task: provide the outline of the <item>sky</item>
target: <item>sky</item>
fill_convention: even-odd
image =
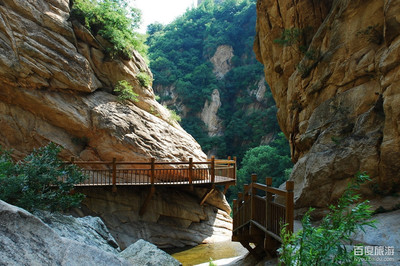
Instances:
[[[138,32],[145,33],[148,25],[155,22],[159,22],[165,25],[173,21],[177,17],[181,15],[185,12],[187,8],[190,8],[196,5],[197,0],[128,0],[134,7],[139,8],[142,12],[142,25]]]

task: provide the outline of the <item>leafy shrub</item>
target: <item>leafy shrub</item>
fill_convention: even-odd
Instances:
[[[76,19],[90,30],[95,37],[98,34],[111,43],[113,48],[107,50],[111,56],[122,55],[123,57],[132,58],[132,50],[135,49],[145,57],[147,52],[147,48],[144,44],[144,37],[134,31],[139,28],[141,17],[141,11],[134,8],[128,9],[128,4],[126,0],[75,0],[71,12],[71,18]]]
[[[133,92],[133,87],[125,80],[120,80],[115,87],[114,92],[118,93],[118,100],[122,102],[124,102],[128,100],[130,100],[134,102],[138,102],[139,101],[138,98],[139,95]]]
[[[150,76],[145,72],[144,71],[140,71],[136,76],[138,79],[141,85],[141,86],[145,87],[149,87],[151,84],[152,80]]]
[[[368,221],[373,212],[368,204],[368,200],[357,204],[361,196],[355,193],[362,183],[370,179],[365,173],[358,173],[355,178],[348,186],[343,195],[339,200],[337,206],[329,206],[330,212],[323,219],[318,227],[312,227],[310,220],[310,215],[312,208],[305,214],[302,220],[303,229],[294,234],[288,233],[284,227],[280,235],[283,241],[282,246],[279,250],[280,256],[280,263],[287,265],[357,265],[361,264],[361,259],[368,259],[364,256],[355,256],[353,250],[346,248],[346,244],[351,244],[350,238],[357,230],[363,230],[363,226],[370,226],[374,227],[374,221]]]
[[[177,114],[175,110],[169,110],[170,114],[170,118],[174,121],[181,122],[181,117]]]
[[[0,199],[1,199],[11,204],[16,205],[30,211],[37,209],[56,211],[64,210],[78,206],[84,197],[84,194],[71,194],[74,185],[83,181],[85,177],[77,168],[75,165],[71,165],[63,164],[57,156],[62,149],[52,142],[48,146],[37,149],[20,161],[14,163],[8,151],[0,150]]]
[[[169,111],[170,115],[169,120],[170,120],[169,122],[171,123],[175,121],[176,122],[181,122],[181,117],[177,114],[175,110],[170,109],[166,106],[164,104],[164,108],[165,108]]]

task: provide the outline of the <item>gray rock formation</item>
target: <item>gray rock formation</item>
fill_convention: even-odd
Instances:
[[[45,224],[39,219],[23,209],[10,205],[0,200],[0,265],[85,265],[89,266],[96,265],[130,265],[129,263],[113,254],[97,248],[76,241],[61,237],[53,230]]]
[[[90,217],[76,218],[56,213],[36,211],[35,216],[22,209],[4,202],[0,200],[0,265],[80,265],[84,266],[101,265],[181,265],[178,261],[152,244],[140,239],[122,252],[119,252],[119,247],[100,218],[96,217]]]
[[[126,260],[132,264],[130,265],[136,265],[157,266],[162,265],[177,266],[181,265],[181,263],[169,255],[165,252],[159,249],[154,245],[150,243],[143,240],[138,240],[123,251],[118,255],[122,258]]]
[[[213,71],[216,76],[218,79],[222,79],[231,69],[232,68],[231,61],[234,55],[233,52],[233,47],[228,45],[221,45],[219,46],[218,46],[216,51],[214,55],[210,58],[210,62],[212,63],[214,67]]]
[[[98,217],[87,216],[78,218],[58,213],[53,213],[42,211],[35,211],[34,215],[42,220],[47,225],[55,231],[59,236],[73,240],[111,253],[118,254],[120,251],[119,245],[115,240],[102,220]]]
[[[376,225],[376,229],[371,227],[365,227],[365,232],[360,232],[352,238],[356,241],[362,243],[366,245],[377,246],[389,246],[394,247],[395,251],[400,259],[400,225],[399,221],[400,217],[400,210],[396,211],[378,214],[373,216],[373,219],[376,220],[375,227]]]
[[[210,101],[206,100],[203,108],[200,115],[201,120],[204,122],[207,127],[208,132],[208,136],[220,136],[222,133],[223,127],[221,119],[219,118],[217,114],[219,109],[221,105],[220,94],[218,90],[219,89],[214,89],[212,93],[210,99],[211,97]]]

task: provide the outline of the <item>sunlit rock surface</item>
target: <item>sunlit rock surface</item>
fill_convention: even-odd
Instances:
[[[359,1],[323,1],[303,0],[295,2],[287,0],[282,1],[261,0],[257,1],[257,22],[254,49],[259,60],[264,64],[266,80],[270,86],[278,108],[278,122],[291,143],[292,159],[296,162],[291,178],[295,183],[296,207],[310,206],[325,207],[340,196],[350,179],[358,171],[367,171],[373,180],[363,187],[364,195],[371,196],[377,192],[386,193],[392,190],[398,190],[400,167],[400,136],[398,122],[399,115],[400,85],[400,1],[377,1],[373,0]],[[281,38],[283,29],[302,29],[304,34],[299,44],[282,47],[273,40]],[[309,48],[307,56],[299,50],[301,44]]]
[[[35,147],[43,146],[52,141],[65,147],[64,157],[77,156],[84,160],[109,160],[114,157],[127,160],[142,160],[154,157],[159,160],[179,161],[192,157],[196,160],[204,160],[205,156],[197,142],[178,125],[171,117],[169,111],[156,102],[152,86],[142,86],[137,76],[141,71],[153,76],[142,58],[135,50],[131,60],[112,59],[104,53],[104,40],[99,36],[92,36],[89,31],[77,22],[70,19],[69,0],[40,0],[36,1],[16,0],[6,0],[0,2],[0,146],[14,149],[14,156],[19,158],[28,153]],[[122,80],[128,81],[138,95],[139,102],[120,103],[112,92],[116,84]]]

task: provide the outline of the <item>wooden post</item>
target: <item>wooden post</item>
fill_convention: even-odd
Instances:
[[[236,156],[234,157],[233,158],[235,162],[234,166],[234,170],[232,171],[234,171],[233,175],[235,182],[235,186],[237,183],[236,176],[236,172],[237,164],[236,166],[237,157]]]
[[[112,165],[112,192],[115,193],[117,192],[116,181],[116,158],[113,158]]]
[[[256,192],[256,188],[255,190],[254,185],[257,181],[257,176],[256,174],[252,174],[251,177],[251,181],[249,193],[250,195],[250,219],[251,221],[255,220],[255,214],[256,210],[255,199],[254,199]],[[252,235],[255,233],[253,227],[254,226],[250,223],[249,233]]]
[[[233,221],[232,238],[233,241],[235,239],[233,238],[237,235],[237,231],[236,233],[235,231],[238,226],[237,225],[237,201],[235,198],[233,201],[233,209],[232,207],[233,217],[234,218]]]
[[[257,183],[257,174],[254,174],[254,172],[251,176],[252,183]]]
[[[213,155],[211,158],[211,183],[214,184],[215,182],[215,158]]]
[[[151,181],[151,185],[154,185],[155,171],[155,158],[151,158],[151,173],[150,177]]]
[[[248,184],[244,184],[243,187],[244,187],[243,196],[243,201],[247,201],[249,196],[248,197],[249,193],[249,186]]]
[[[215,188],[215,184],[212,184],[211,186],[203,196],[200,202],[200,205],[203,205],[209,196],[214,192]]]
[[[252,174],[251,177],[251,182],[252,180],[251,187],[251,191],[248,191],[252,194],[250,194],[251,200],[251,215],[250,219],[253,220],[255,216],[255,207],[254,197],[256,193],[256,189],[254,187],[254,183],[258,182],[257,181],[257,176],[256,174]]]
[[[265,225],[267,230],[271,230],[271,210],[270,206],[269,206],[272,201],[272,195],[270,192],[266,191],[266,220],[266,225]],[[270,177],[266,178],[266,183],[267,187],[271,187],[272,185],[272,178],[268,178]]]
[[[287,225],[287,229],[289,232],[293,232],[294,228],[294,182],[292,181],[287,181],[286,184],[286,191],[287,189],[286,198],[286,212],[285,216]]]
[[[192,185],[193,173],[193,158],[189,158],[189,174],[188,172],[189,176],[189,184]]]
[[[227,167],[227,171],[226,176],[230,178],[232,178],[231,172],[232,174],[231,169],[232,171],[231,167],[231,163],[229,162],[228,162]],[[231,160],[231,156],[228,156],[228,160]]]
[[[223,194],[225,195],[227,192],[230,186],[230,184],[226,184],[224,188]]]
[[[243,194],[244,193],[240,192],[238,194],[238,202],[237,206],[238,214],[238,219],[239,223],[237,225],[238,227],[242,225],[243,225],[243,210],[241,210],[243,203]],[[242,229],[239,230],[242,231]]]

